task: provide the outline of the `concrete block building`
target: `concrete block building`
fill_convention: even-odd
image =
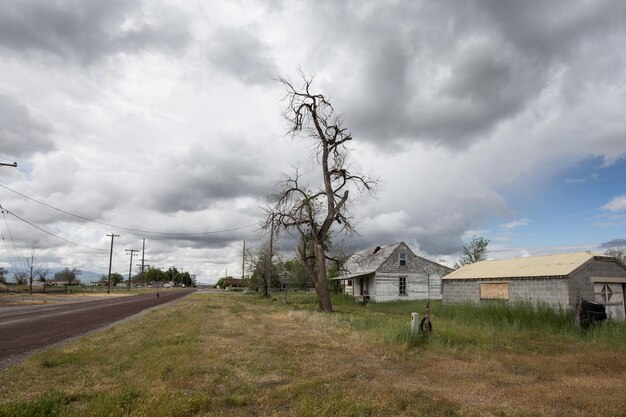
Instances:
[[[442,278],[442,298],[444,303],[467,302],[479,303],[494,300],[502,300],[507,302],[524,301],[547,304],[555,308],[574,309],[578,293],[585,300],[598,302],[605,305],[608,316],[616,320],[626,320],[626,310],[624,298],[626,283],[626,266],[616,258],[584,252],[509,259],[484,261],[464,266]]]

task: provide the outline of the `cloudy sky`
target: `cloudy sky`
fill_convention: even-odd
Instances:
[[[0,266],[17,267],[33,242],[39,242],[38,261],[46,267],[69,266],[99,272],[108,270],[109,233],[117,233],[113,270],[126,273],[129,259],[123,249],[141,249],[141,238],[146,238],[146,262],[159,267],[180,266],[208,283],[227,272],[240,275],[241,243],[258,246],[262,240],[257,229],[264,202],[282,173],[312,170],[309,141],[285,137],[286,125],[281,115],[285,90],[273,80],[279,75],[298,82],[298,68],[315,77],[314,88],[328,95],[353,134],[352,163],[363,172],[374,173],[383,180],[376,197],[363,196],[352,208],[361,235],[338,240],[348,251],[404,240],[418,253],[441,262],[454,262],[465,241],[476,235],[491,239],[489,257],[498,258],[583,250],[601,251],[626,239],[626,4],[622,0],[554,1],[475,0],[471,1],[225,1],[54,0],[8,0],[0,3],[0,162],[18,162],[18,168],[0,167],[0,202],[6,211],[0,221]],[[288,236],[280,241],[286,255],[291,244]]]

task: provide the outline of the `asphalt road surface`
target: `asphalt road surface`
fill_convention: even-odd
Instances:
[[[14,359],[18,359],[35,350],[107,325],[161,304],[167,303],[190,294],[195,289],[188,289],[178,291],[162,292],[158,298],[153,294],[114,298],[102,300],[81,302],[45,307],[17,309],[12,309],[8,311],[0,311],[0,365],[6,365]]]

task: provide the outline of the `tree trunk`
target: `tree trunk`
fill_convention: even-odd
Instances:
[[[320,311],[325,312],[333,312],[328,285],[328,281],[325,262],[325,254],[323,246],[321,244],[317,244],[314,248],[315,252],[316,264],[317,280],[315,284],[318,297]]]

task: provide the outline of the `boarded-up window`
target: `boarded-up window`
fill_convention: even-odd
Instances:
[[[509,300],[509,287],[508,283],[480,283],[480,298],[483,299],[505,300]]]

